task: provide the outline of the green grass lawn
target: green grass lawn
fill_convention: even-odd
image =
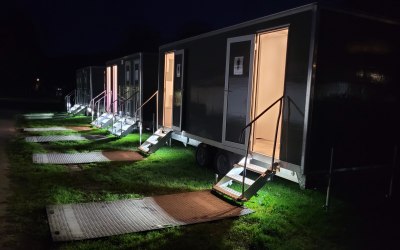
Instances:
[[[54,142],[43,144],[25,142],[23,138],[28,134],[22,132],[8,145],[8,153],[10,160],[13,195],[10,200],[9,219],[12,225],[9,230],[13,236],[9,240],[10,248],[29,249],[215,249],[351,249],[358,248],[364,235],[356,230],[362,223],[362,218],[354,216],[355,212],[349,205],[338,199],[333,199],[333,207],[327,214],[322,207],[326,199],[323,193],[313,190],[301,190],[297,184],[276,178],[259,191],[258,195],[244,204],[255,212],[239,218],[140,233],[136,233],[91,240],[62,243],[52,243],[45,209],[46,205],[113,200],[183,192],[210,189],[215,180],[215,173],[211,170],[198,167],[194,159],[195,149],[176,142],[170,147],[165,147],[141,161],[132,163],[103,163],[81,164],[78,171],[62,165],[32,164],[32,153],[41,152],[82,152],[96,150],[129,149],[134,150],[139,144],[139,135],[132,134],[124,138],[111,137],[104,141]],[[19,121],[17,125],[28,127],[71,125],[88,125],[89,118],[79,117],[60,120]],[[106,134],[105,130],[96,130],[81,133]],[[60,134],[60,132],[34,133],[37,134]]]

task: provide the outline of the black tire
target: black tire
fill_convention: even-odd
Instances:
[[[213,157],[212,151],[211,147],[203,143],[200,143],[196,149],[196,153],[195,157],[196,159],[196,163],[201,167],[209,167],[211,164]]]
[[[228,152],[222,151],[220,151],[215,155],[214,160],[214,167],[216,171],[219,175],[225,175],[231,169],[232,169],[234,163],[232,158]]]

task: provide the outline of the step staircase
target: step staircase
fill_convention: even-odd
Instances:
[[[132,132],[138,125],[138,120],[134,118],[127,116],[123,116],[125,117],[120,117],[116,118],[116,122],[114,122],[113,126],[109,128],[109,132],[113,134],[114,135],[121,137],[125,136]]]
[[[73,116],[78,115],[85,114],[86,110],[87,110],[87,106],[83,105],[79,105],[79,107],[75,109],[75,110],[70,113]]]
[[[100,116],[95,119],[91,124],[92,125],[99,128],[104,128],[110,126],[112,124],[113,114],[105,112]]]
[[[71,107],[67,112],[70,114],[72,114],[82,106],[79,104],[73,104],[75,105]]]
[[[160,128],[141,145],[138,149],[142,152],[148,154],[154,153],[156,151],[161,147],[166,144],[166,142],[170,139],[173,132],[173,130],[172,129],[164,128]]]
[[[246,171],[244,171],[245,162],[246,158],[241,159],[237,164],[234,164],[233,168],[216,184],[213,186],[213,190],[234,200],[239,201],[246,201],[256,194],[258,190],[262,188],[266,183],[266,182],[270,181],[277,171],[279,171],[278,165],[275,161],[272,168],[270,163],[254,159],[249,155],[247,158]],[[244,183],[244,191],[242,194],[242,186]]]

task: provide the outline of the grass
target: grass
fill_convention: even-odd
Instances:
[[[45,208],[49,204],[63,204],[81,202],[105,201],[210,189],[214,181],[214,174],[211,170],[197,167],[194,159],[195,149],[190,147],[186,148],[177,142],[171,147],[165,147],[141,161],[132,163],[96,163],[80,165],[82,171],[72,171],[63,165],[32,164],[31,153],[56,151],[61,152],[82,152],[95,150],[134,149],[140,144],[138,135],[132,134],[124,138],[109,137],[108,140],[98,141],[53,142],[45,144],[24,142],[24,134],[19,134],[8,146],[8,155],[10,159],[13,195],[10,200],[9,219],[12,226],[8,231],[15,236],[8,241],[9,248],[30,249],[198,249],[347,249],[360,248],[364,234],[355,230],[364,222],[347,203],[338,199],[333,200],[334,207],[327,214],[322,207],[325,201],[323,193],[313,190],[300,190],[298,185],[277,178],[260,190],[258,194],[244,205],[256,211],[249,215],[238,218],[174,228],[115,236],[100,239],[62,243],[55,243],[51,241]],[[59,120],[19,121],[18,126],[58,126],[67,124],[84,125],[90,122],[88,118],[81,117]],[[94,130],[81,133],[105,134],[105,130]]]

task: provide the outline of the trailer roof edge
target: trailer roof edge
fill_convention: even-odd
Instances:
[[[290,15],[299,13],[311,10],[317,7],[318,3],[313,3],[301,6],[291,9],[279,12],[258,18],[247,21],[237,24],[226,27],[201,34],[196,36],[191,37],[176,41],[159,46],[159,50],[175,45],[181,44],[187,42],[215,35],[225,32],[230,31],[235,29],[252,25],[256,24],[270,20],[283,17]]]

